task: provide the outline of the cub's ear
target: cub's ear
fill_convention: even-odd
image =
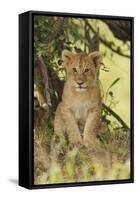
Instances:
[[[62,53],[62,59],[65,65],[68,64],[71,58],[71,57],[75,54],[67,50],[63,50]]]
[[[95,66],[95,68],[99,68],[102,62],[102,54],[98,51],[94,51],[96,52],[93,52],[88,55],[92,60]]]

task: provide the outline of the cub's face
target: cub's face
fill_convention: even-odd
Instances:
[[[97,73],[102,60],[102,56],[100,52],[93,52],[89,54],[75,54],[67,50],[62,51],[62,55],[63,63],[66,69],[67,73],[67,79],[73,88],[78,92],[86,91],[94,85],[92,84],[95,84],[97,77]]]

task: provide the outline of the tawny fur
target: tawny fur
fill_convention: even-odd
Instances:
[[[93,52],[89,54],[75,54],[69,51],[65,50],[62,53],[63,63],[67,73],[67,79],[65,83],[61,102],[58,106],[55,115],[55,120],[54,124],[55,132],[58,136],[60,136],[65,133],[67,133],[70,143],[77,144],[89,144],[94,142],[97,131],[100,126],[101,110],[101,105],[102,105],[101,101],[100,86],[98,78],[98,73],[99,69],[102,59],[101,52]]]

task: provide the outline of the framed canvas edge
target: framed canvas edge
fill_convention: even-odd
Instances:
[[[29,23],[28,19],[29,17],[29,13],[21,15],[19,15],[19,179],[18,184],[21,186],[29,188],[29,160],[30,156],[29,149],[30,148],[29,143],[29,134],[30,136],[29,127],[29,78],[29,73],[27,69],[29,69],[29,33]],[[23,67],[26,66],[26,68]]]
[[[74,17],[79,18],[77,17],[84,18],[95,18],[100,19],[104,18],[111,19],[129,20],[133,20],[134,22],[134,17],[132,16],[126,16],[120,15],[122,16],[114,15],[108,15],[94,14],[84,13],[86,14],[82,13],[75,13],[63,12],[47,11],[38,11],[31,10],[27,11],[23,13],[19,14],[21,15],[27,13],[29,13],[31,15],[39,15],[54,16],[58,16],[62,17],[60,16],[67,17]]]
[[[81,186],[102,185],[115,184],[130,183],[134,183],[134,17],[120,16],[101,15],[73,13],[54,12],[38,11],[27,11],[27,12],[19,14],[19,16],[26,14],[28,15],[29,25],[29,59],[28,63],[29,69],[29,81],[28,85],[29,93],[29,148],[29,160],[27,161],[29,166],[29,179],[28,184],[25,186],[18,184],[29,189],[36,189],[51,188],[70,187]],[[33,175],[34,173],[34,158],[33,154],[34,150],[33,129],[33,77],[33,65],[34,67],[33,58],[33,17],[36,15],[54,16],[75,17],[94,18],[103,19],[101,18],[111,19],[130,20],[131,22],[131,65],[130,76],[131,96],[131,105],[130,103],[131,111],[131,115],[130,113],[131,119],[131,143],[130,147],[131,151],[131,172],[130,177],[129,179],[117,180],[106,180],[102,181],[86,182],[63,183],[54,184],[50,184],[34,185]]]

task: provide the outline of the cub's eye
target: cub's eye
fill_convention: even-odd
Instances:
[[[73,72],[76,73],[77,71],[78,70],[74,67],[73,69],[72,67]]]
[[[87,67],[84,72],[86,73],[90,71],[89,70]]]

